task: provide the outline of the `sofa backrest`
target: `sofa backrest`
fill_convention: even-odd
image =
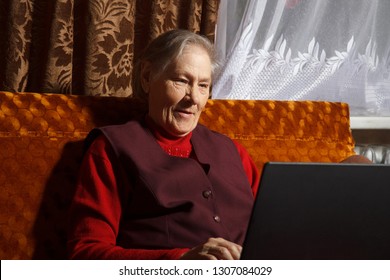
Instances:
[[[54,94],[0,92],[0,239],[0,259],[65,259],[67,211],[75,189],[75,184],[83,152],[83,140],[93,127],[124,122],[140,114],[139,105],[130,98],[82,96]],[[354,154],[354,143],[350,129],[348,105],[343,103],[300,101],[253,101],[209,100],[200,122],[212,129],[222,133],[241,143],[249,152],[260,170],[266,161],[338,162]]]

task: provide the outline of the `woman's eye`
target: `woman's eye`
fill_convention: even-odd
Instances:
[[[206,83],[198,85],[202,88],[207,89],[209,88],[209,84]]]
[[[186,84],[184,85],[188,84],[188,81],[184,79],[176,79],[175,82],[179,84],[184,84],[182,85]]]

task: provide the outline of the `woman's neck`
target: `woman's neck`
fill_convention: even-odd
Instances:
[[[183,157],[188,158],[192,151],[192,145],[190,141],[191,140],[192,132],[182,137],[173,136],[168,133],[159,126],[148,116],[146,116],[145,121],[146,125],[152,133],[156,139],[161,148],[168,154],[172,156]]]

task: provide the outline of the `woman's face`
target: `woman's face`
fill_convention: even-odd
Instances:
[[[181,137],[186,135],[192,131],[197,125],[200,115],[209,97],[211,82],[211,62],[209,56],[205,50],[197,46],[187,46],[181,55],[167,67],[166,71],[157,77],[153,77],[152,73],[153,69],[149,69],[150,65],[142,70],[142,84],[144,91],[148,94],[149,102],[149,115],[154,121],[158,125],[171,135]]]

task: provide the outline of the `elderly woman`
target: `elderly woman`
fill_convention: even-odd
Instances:
[[[259,178],[259,174],[248,154],[239,144],[198,124],[199,117],[209,98],[212,79],[217,65],[212,44],[202,36],[183,30],[173,30],[160,36],[150,43],[140,60],[137,77],[136,94],[147,102],[147,114],[138,120],[132,120],[125,124],[105,127],[93,130],[88,137],[89,148],[83,160],[76,192],[71,209],[68,242],[69,258],[81,259],[239,259]]]

